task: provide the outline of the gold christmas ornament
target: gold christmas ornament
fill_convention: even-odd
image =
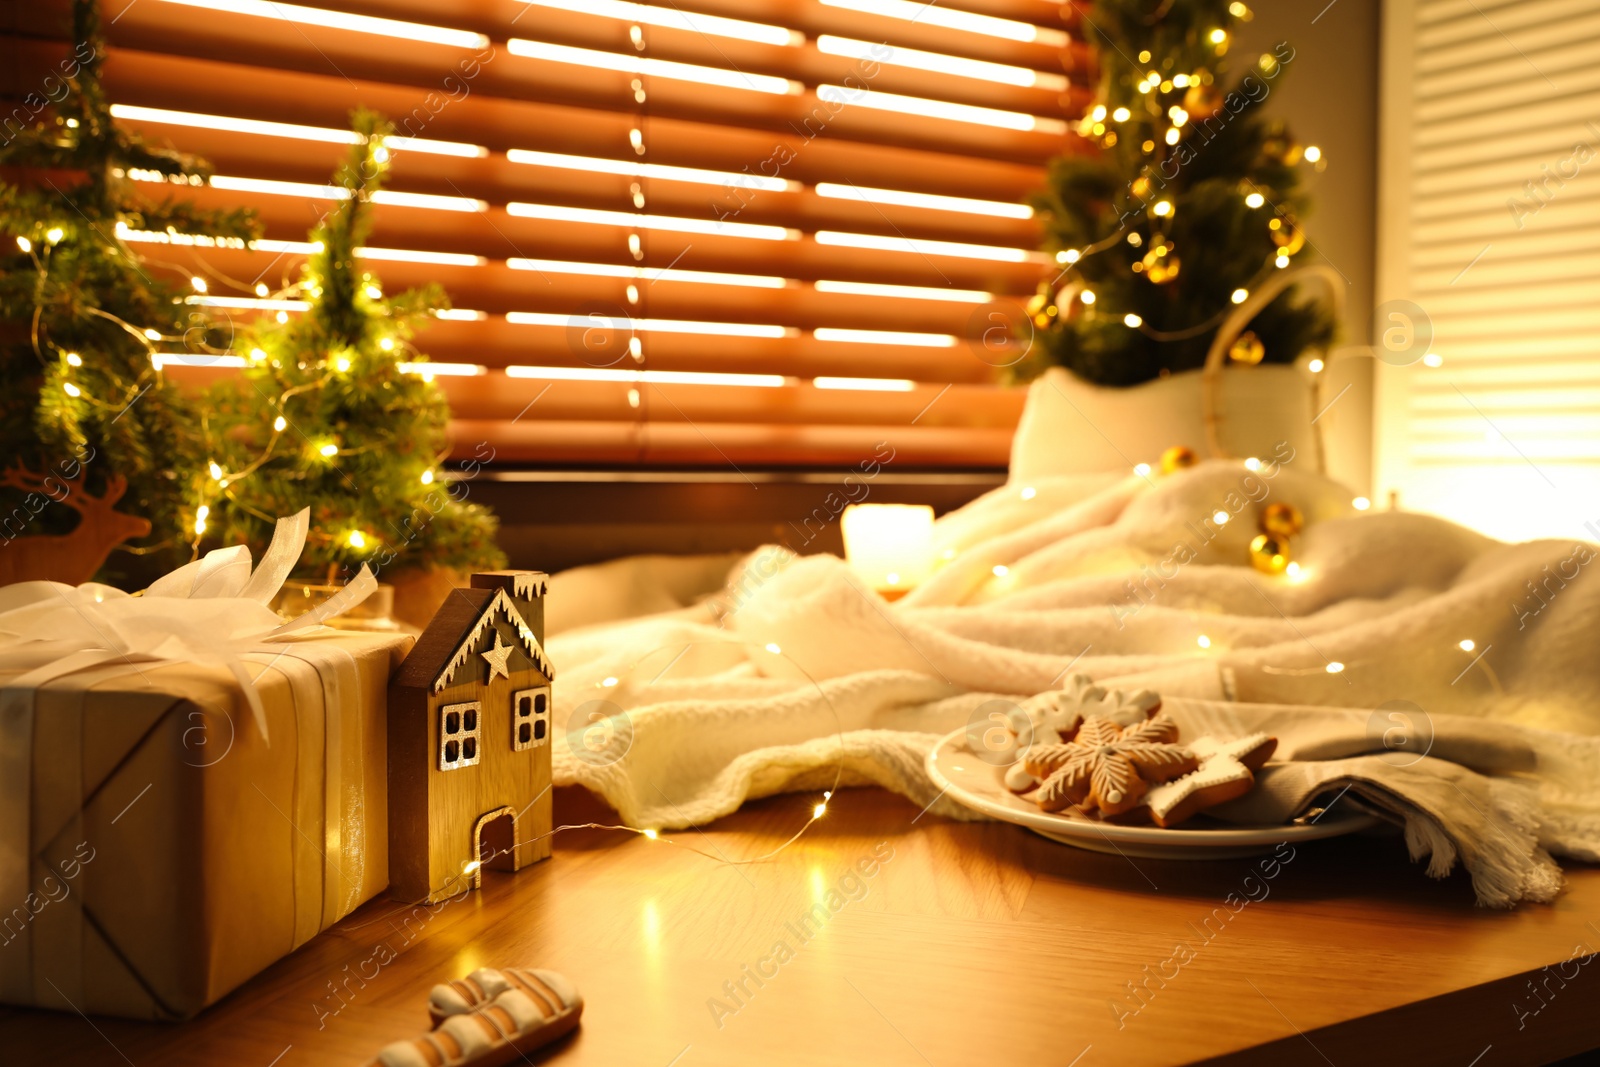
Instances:
[[[1259,522],[1260,529],[1266,534],[1283,541],[1299,533],[1303,527],[1303,517],[1299,509],[1291,504],[1275,501],[1262,510]]]
[[[1286,538],[1281,538],[1268,534],[1259,534],[1251,541],[1250,548],[1251,562],[1257,570],[1267,574],[1278,575],[1284,572],[1290,561],[1289,546]]]
[[[1190,86],[1183,99],[1183,109],[1189,114],[1191,121],[1203,121],[1216,115],[1223,108],[1224,94],[1214,85],[1204,85],[1196,83]]]
[[[1235,362],[1250,365],[1255,365],[1260,363],[1264,357],[1265,351],[1264,345],[1253,331],[1245,331],[1231,345],[1228,352],[1229,358]]]
[[[1187,446],[1175,445],[1164,450],[1159,461],[1159,469],[1164,474],[1170,474],[1180,469],[1192,467],[1199,461],[1195,451]]]
[[[1269,230],[1273,241],[1285,255],[1295,255],[1305,246],[1305,236],[1295,220],[1289,217],[1276,217],[1269,221]]]
[[[1177,277],[1181,268],[1181,261],[1174,251],[1172,244],[1163,237],[1154,237],[1152,241],[1152,245],[1141,261],[1144,272],[1151,282],[1158,285],[1165,284]]]

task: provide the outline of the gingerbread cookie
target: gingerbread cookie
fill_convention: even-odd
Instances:
[[[1164,827],[1176,826],[1197,812],[1243,795],[1253,787],[1255,774],[1267,761],[1275,750],[1276,739],[1263,733],[1225,742],[1209,737],[1200,737],[1188,745],[1199,761],[1199,766],[1183,776],[1153,787],[1144,794],[1143,799],[1155,824]]]
[[[1045,811],[1060,811],[1072,805],[1110,817],[1135,809],[1153,784],[1163,783],[1195,771],[1200,763],[1190,749],[1176,743],[1178,729],[1169,717],[1158,715],[1125,728],[1106,718],[1085,718],[1072,741],[1054,745],[1036,745],[1024,756],[1025,771],[1042,781],[1033,799]]]
[[[1006,769],[1004,780],[1010,791],[1022,793],[1038,785],[1040,779],[1026,769],[1026,754],[1030,747],[1060,744],[1074,739],[1085,719],[1091,716],[1110,720],[1120,726],[1129,726],[1152,717],[1160,708],[1160,696],[1146,689],[1127,693],[1098,686],[1084,673],[1068,675],[1060,689],[1038,694],[1025,700],[1020,707],[1021,716],[1013,715],[1011,744],[1005,755],[1018,757]],[[1024,740],[1031,734],[1031,741]]]

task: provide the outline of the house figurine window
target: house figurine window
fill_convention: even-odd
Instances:
[[[515,752],[545,745],[548,741],[551,706],[551,688],[547,686],[517,691],[513,696],[512,745]]]
[[[439,747],[439,767],[441,771],[476,765],[481,761],[480,744],[481,710],[479,701],[445,705],[440,710]]]

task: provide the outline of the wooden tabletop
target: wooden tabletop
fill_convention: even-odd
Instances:
[[[483,890],[402,928],[400,904],[375,900],[186,1025],[141,1024],[61,1013],[0,1009],[0,1060],[6,1063],[280,1067],[362,1065],[385,1043],[424,1031],[429,985],[485,965],[532,965],[566,973],[588,1000],[581,1030],[532,1062],[571,1065],[857,1064],[956,1067],[974,1064],[1063,1065],[1440,1063],[1470,1067],[1539,1064],[1599,1045],[1600,974],[1572,959],[1600,946],[1600,869],[1569,868],[1569,889],[1555,904],[1495,913],[1476,908],[1465,876],[1431,882],[1395,838],[1315,841],[1264,859],[1197,862],[1122,859],[1058,845],[1010,824],[947,822],[879,789],[842,790],[822,820],[772,861],[741,866],[702,856],[674,842],[731,860],[762,854],[801,825],[816,797],[790,796],[757,803],[706,828],[651,839],[612,830],[563,831],[551,860],[516,874],[486,874]],[[558,823],[606,818],[586,793],[565,789],[555,800]]]

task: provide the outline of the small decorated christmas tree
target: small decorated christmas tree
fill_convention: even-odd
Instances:
[[[269,542],[276,519],[310,506],[311,529],[301,561],[301,577],[332,583],[366,563],[387,580],[406,571],[488,569],[503,564],[494,540],[495,518],[442,478],[448,413],[445,397],[429,377],[402,371],[402,364],[421,360],[410,342],[416,327],[447,304],[437,285],[386,297],[378,278],[363,268],[355,254],[370,228],[371,201],[391,163],[384,141],[391,127],[371,112],[352,116],[360,140],[333,178],[346,195],[311,234],[313,248],[298,285],[280,296],[306,300],[304,312],[263,320],[234,346],[247,359],[241,380],[213,389],[204,426],[209,452],[192,523],[197,547],[202,537],[249,545],[258,552]]]
[[[1064,156],[1051,163],[1047,188],[1033,200],[1060,273],[1029,303],[1038,342],[1016,371],[1026,377],[1059,363],[1090,383],[1128,385],[1201,366],[1223,318],[1267,277],[1307,254],[1300,218],[1306,207],[1298,168],[1321,163],[1320,151],[1297,145],[1286,129],[1261,114],[1272,84],[1293,60],[1293,49],[1283,43],[1230,85],[1224,62],[1237,23],[1251,14],[1238,0],[1097,0],[1084,23],[1096,47],[1102,75],[1098,98],[1079,130],[1097,149]],[[1335,326],[1325,307],[1299,301],[1292,288],[1263,308],[1228,353],[1240,363],[1292,363],[1305,349],[1329,343]]]
[[[204,354],[220,340],[198,308],[185,302],[190,290],[170,284],[124,240],[132,231],[163,237],[176,233],[242,245],[253,234],[249,214],[199,212],[189,204],[143,195],[133,173],[190,186],[203,182],[208,169],[195,159],[150,146],[114,122],[99,77],[106,49],[94,0],[76,0],[72,8],[74,51],[60,66],[59,95],[37,99],[39,120],[0,147],[0,351],[0,452],[13,472],[0,489],[0,514],[11,520],[4,533],[14,554],[25,538],[88,534],[80,504],[121,498],[118,508],[143,522],[104,526],[112,534],[152,528],[104,567],[103,579],[134,587],[187,557],[185,517],[190,474],[201,465],[192,409],[156,366],[159,353]],[[102,544],[73,547],[86,580],[115,542],[108,537]],[[64,570],[29,575],[24,567],[12,577],[64,577]]]

